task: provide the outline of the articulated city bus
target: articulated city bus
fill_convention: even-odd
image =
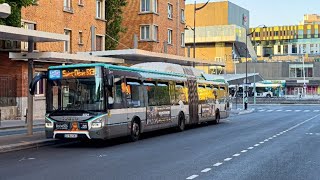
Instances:
[[[108,139],[123,136],[130,136],[133,141],[138,140],[141,133],[166,128],[175,127],[182,132],[186,125],[198,124],[202,122],[219,123],[220,119],[228,117],[229,113],[229,107],[227,101],[227,92],[221,92],[228,89],[227,84],[223,79],[217,80],[213,78],[194,75],[194,69],[189,67],[184,67],[177,65],[172,65],[180,68],[180,72],[169,72],[146,69],[134,67],[128,67],[105,64],[80,64],[49,67],[47,74],[40,74],[35,77],[30,85],[30,93],[33,94],[36,85],[39,80],[43,78],[47,78],[46,99],[45,133],[47,138],[75,138],[98,139]]]

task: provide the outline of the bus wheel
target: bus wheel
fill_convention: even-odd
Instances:
[[[137,120],[135,120],[132,122],[131,129],[131,135],[130,137],[131,141],[135,142],[135,141],[139,140],[140,134],[140,126]]]
[[[180,131],[184,131],[185,129],[185,119],[183,114],[181,113],[179,114],[178,125],[178,130]]]
[[[215,119],[214,124],[219,124],[220,122],[220,112],[218,111],[217,110]]]

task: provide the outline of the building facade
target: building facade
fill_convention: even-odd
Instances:
[[[319,27],[320,25],[316,24],[310,25],[303,25],[281,26],[277,26],[265,28],[257,28],[255,32],[252,37],[252,44],[256,47],[257,55],[261,57],[285,56],[289,55],[298,56],[308,54],[308,56],[315,56],[319,55],[320,51],[320,34]],[[288,58],[284,57],[283,59],[285,60]]]
[[[226,73],[234,73],[234,59],[238,57],[239,58],[245,56],[245,48],[248,46],[249,56],[255,56],[255,53],[251,44],[250,40],[246,44],[246,34],[249,28],[249,11],[239,6],[228,1],[222,1],[220,2],[214,2],[208,3],[205,7],[200,10],[196,11],[196,17],[194,18],[194,4],[190,4],[186,5],[186,25],[189,29],[186,32],[186,55],[192,57],[196,57],[205,61],[214,62],[226,62]],[[211,66],[213,67],[197,67],[209,73],[218,74],[224,73],[225,69],[222,67]],[[193,53],[193,44],[194,40],[193,33],[194,20],[195,18],[195,41],[196,45],[195,52],[195,56]],[[201,7],[205,4],[197,4],[196,7]]]
[[[184,56],[184,51],[185,43],[184,45],[185,11],[185,0],[138,0],[136,1],[127,1],[127,6],[123,8],[123,20],[122,25],[126,28],[126,32],[121,35],[117,49],[140,49],[155,52]]]
[[[105,20],[105,0],[86,1],[82,0],[62,0],[56,1],[38,0],[37,4],[22,9],[22,28],[69,35],[70,37],[70,42],[46,43],[35,43],[35,52],[50,52],[73,53],[88,51],[95,51],[104,50],[105,29],[106,25]],[[10,60],[8,52],[16,51],[17,52],[28,51],[28,43],[24,42],[19,42],[4,40],[0,40],[0,80],[1,84],[0,91],[0,107],[3,111],[10,111],[9,115],[3,118],[9,119],[24,118],[26,113],[28,89],[28,77],[27,79],[28,66],[27,61],[22,61]],[[45,110],[45,80],[38,82],[36,93],[34,99],[35,110],[34,114],[35,118],[43,118]],[[34,73],[45,71],[49,65],[56,65],[57,62],[50,63],[46,62],[34,62]]]
[[[304,18],[302,22],[300,22],[300,25],[315,24],[320,24],[320,15],[318,14],[308,14],[304,15]]]

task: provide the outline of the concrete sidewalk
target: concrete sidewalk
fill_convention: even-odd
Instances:
[[[13,151],[21,150],[25,149],[36,148],[43,146],[53,145],[56,144],[61,143],[61,141],[52,139],[46,139],[45,136],[44,132],[39,132],[41,133],[33,133],[35,134],[31,136],[25,135],[16,135],[4,136],[0,137],[0,153],[8,152]]]
[[[25,128],[27,125],[25,121],[23,120],[1,120],[0,130],[13,129],[21,128]],[[44,128],[45,121],[44,119],[37,119],[33,121],[33,125],[34,127],[43,126]]]

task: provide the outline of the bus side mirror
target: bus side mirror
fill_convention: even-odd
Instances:
[[[42,72],[43,73],[39,73],[34,77],[29,85],[29,93],[32,95],[34,95],[37,83],[39,81],[42,79],[46,79],[47,78],[47,74]]]
[[[108,75],[107,78],[107,83],[106,81],[107,85],[108,86],[113,86],[114,81],[114,77],[112,75]]]

